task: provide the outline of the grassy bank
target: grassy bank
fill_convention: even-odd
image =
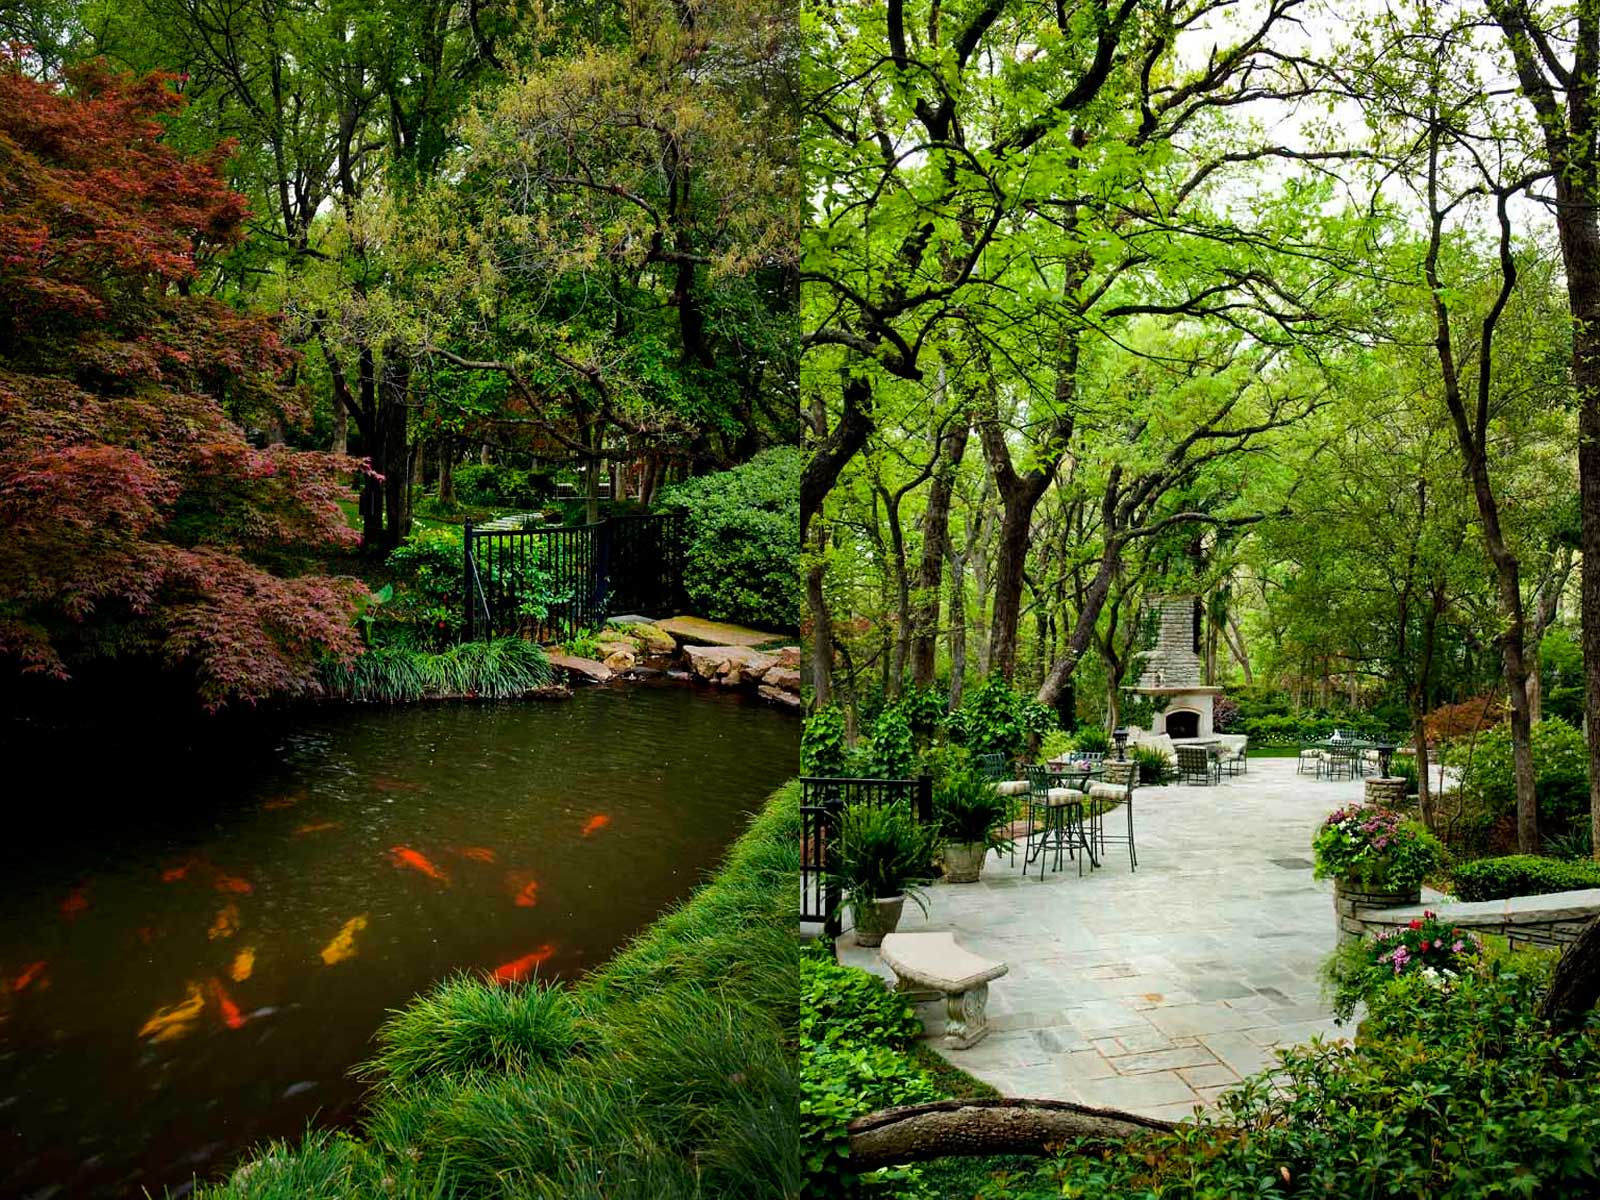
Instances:
[[[287,1200],[291,1197],[532,1197],[571,1200],[775,1200],[800,1194],[798,1086],[794,1061],[799,946],[793,928],[799,840],[797,787],[777,792],[738,841],[716,877],[656,922],[606,966],[572,986],[499,985],[465,974],[446,981],[392,1017],[379,1034],[377,1056],[362,1072],[374,1085],[371,1111],[360,1135],[314,1130],[297,1144],[274,1143],[262,1148],[225,1183],[198,1190],[211,1200]]]

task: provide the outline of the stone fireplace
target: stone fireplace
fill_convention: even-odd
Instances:
[[[1224,689],[1204,685],[1200,653],[1201,608],[1196,596],[1157,596],[1150,606],[1157,614],[1157,640],[1154,649],[1142,653],[1143,665],[1134,693],[1152,698],[1159,710],[1152,719],[1150,733],[1168,735],[1175,741],[1209,738],[1213,732],[1213,698]]]

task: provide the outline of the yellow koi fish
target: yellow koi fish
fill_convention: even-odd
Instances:
[[[189,1033],[205,1006],[205,999],[199,983],[190,982],[187,986],[187,996],[182,1002],[158,1010],[144,1024],[139,1031],[139,1038],[149,1038],[154,1042],[164,1042]]]
[[[352,957],[358,953],[354,944],[356,935],[368,926],[368,916],[364,914],[352,918],[345,923],[337,934],[320,952],[322,959],[326,965],[333,965]]]
[[[242,982],[250,978],[252,974],[256,955],[253,947],[245,947],[236,954],[230,969],[230,978],[236,982]]]
[[[240,913],[237,906],[230,903],[219,912],[208,931],[208,936],[212,941],[230,937],[239,930],[240,922]]]

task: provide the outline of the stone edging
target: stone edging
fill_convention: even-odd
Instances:
[[[1477,902],[1445,902],[1386,908],[1359,907],[1353,915],[1367,933],[1402,927],[1430,910],[1441,920],[1463,928],[1507,936],[1513,948],[1528,946],[1560,946],[1572,942],[1600,912],[1600,888]]]

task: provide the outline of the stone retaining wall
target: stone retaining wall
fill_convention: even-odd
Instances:
[[[1365,803],[1391,809],[1403,809],[1407,798],[1408,781],[1403,778],[1372,778],[1365,781],[1364,790]]]
[[[1401,927],[1431,911],[1441,920],[1479,933],[1507,935],[1513,949],[1528,946],[1561,946],[1574,941],[1586,926],[1600,914],[1600,888],[1478,902],[1446,902],[1389,907],[1351,906],[1352,923],[1366,933]],[[1345,914],[1342,906],[1339,913],[1341,941],[1345,935]]]

